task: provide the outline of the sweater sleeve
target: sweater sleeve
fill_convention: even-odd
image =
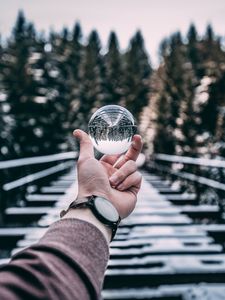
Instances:
[[[85,221],[69,218],[54,222],[43,237],[39,242],[15,255],[9,264],[0,269],[0,290],[1,300],[42,299],[51,300],[49,299],[60,300],[72,300],[100,299],[104,275],[109,256],[108,245],[102,233],[93,225]]]

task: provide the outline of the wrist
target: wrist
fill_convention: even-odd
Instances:
[[[117,210],[111,202],[110,200],[105,198],[101,196],[92,195],[91,197],[81,197],[83,198],[78,197],[75,201],[71,202],[67,210],[62,210],[60,214],[61,218],[65,216],[68,218],[78,218],[84,220],[93,224],[102,232],[108,242],[112,240],[116,233],[117,228],[121,220],[120,216]]]
[[[112,201],[112,196],[110,192],[100,191],[89,193],[91,192],[85,191],[78,191],[78,195],[77,195],[76,199],[84,198],[88,198],[94,195],[98,197],[102,197],[107,199],[111,202],[112,202],[111,199]]]
[[[71,208],[63,217],[64,218],[74,218],[82,220],[92,224],[100,230],[104,236],[108,244],[110,243],[112,234],[112,230],[97,219],[89,208],[77,208],[75,209]]]

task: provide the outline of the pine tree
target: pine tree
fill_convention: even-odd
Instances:
[[[58,139],[61,140],[60,144],[58,145],[58,149],[66,151],[68,149],[68,145],[65,142],[68,137],[72,135],[69,116],[69,112],[71,108],[71,101],[72,103],[71,93],[73,86],[73,78],[71,75],[71,62],[70,64],[71,46],[70,34],[67,29],[68,28],[64,28],[61,34],[58,38],[58,42],[56,43],[54,48],[55,56],[55,65],[58,71],[58,75],[55,79],[55,88],[58,92],[58,93],[54,100],[56,113],[55,117],[60,121],[61,127],[58,133]]]
[[[165,90],[166,71],[165,69],[166,61],[170,51],[170,47],[168,39],[163,39],[160,45],[159,50],[159,54],[160,64],[153,74],[150,81],[151,85],[150,98],[151,100],[149,104],[151,114],[150,117],[149,127],[151,127],[146,130],[152,129],[154,133],[152,140],[153,148],[152,152],[159,153],[163,153],[174,154],[175,150],[175,142],[173,134],[170,130],[168,120],[171,120],[170,113],[170,100]],[[146,143],[148,149],[151,147],[150,142],[148,139]]]
[[[177,153],[189,154],[193,151],[195,151],[195,142],[196,126],[193,109],[193,99],[195,84],[195,78],[191,64],[188,59],[187,50],[185,45],[179,32],[171,36],[171,38],[162,44],[160,51],[162,53],[160,71],[158,74],[158,89],[156,92],[157,101],[156,102],[155,137],[154,144],[156,152],[160,152],[172,154]]]
[[[70,94],[70,106],[68,114],[69,125],[71,130],[77,127],[79,124],[77,121],[77,115],[79,111],[80,105],[80,96],[82,83],[81,80],[81,62],[83,58],[84,47],[83,46],[81,42],[82,36],[82,31],[79,23],[76,23],[73,29],[72,35],[72,39],[70,45],[70,53],[68,57],[67,63],[69,67],[69,73],[70,78],[69,82]]]
[[[198,35],[195,25],[192,23],[190,26],[187,34],[188,42],[193,45],[194,44],[198,41]]]
[[[7,54],[6,53],[1,43],[1,36],[0,38],[0,161],[4,160],[9,159],[12,157],[12,140],[11,129],[13,121],[8,112],[10,108],[8,103],[7,100],[7,93],[4,86],[4,75],[6,70],[5,67],[4,61]]]
[[[124,95],[124,72],[122,63],[122,59],[119,47],[117,36],[115,32],[111,32],[109,38],[108,47],[108,51],[105,56],[106,74],[107,89],[109,95],[108,99],[108,103],[106,102],[105,104],[120,104]]]
[[[80,81],[80,73],[79,75],[80,70],[79,66],[80,66],[82,55],[83,46],[81,42],[82,36],[82,32],[81,27],[79,23],[76,23],[73,29],[72,36],[71,46],[70,53],[68,60],[69,65],[70,63],[71,71],[72,75],[74,80],[78,82]]]
[[[185,89],[185,96],[182,100],[179,118],[177,126],[180,133],[177,139],[177,153],[180,154],[190,156],[196,156],[198,152],[197,145],[198,147],[197,140],[197,136],[199,132],[200,127],[198,113],[195,109],[194,103],[195,91],[195,84],[194,86],[195,79],[194,72],[190,64],[186,69],[185,75],[186,79],[183,86]]]
[[[81,67],[81,80],[82,84],[80,94],[80,105],[79,112],[77,116],[78,122],[81,128],[87,129],[88,121],[92,113],[95,109],[100,107],[104,102],[106,98],[105,86],[104,85],[104,80],[102,72],[102,66],[103,62],[100,52],[101,47],[100,42],[98,35],[96,31],[92,31],[89,37],[88,43],[84,51],[84,55]]]
[[[202,63],[202,59],[199,47],[199,39],[197,31],[195,25],[192,23],[189,28],[187,35],[187,41],[188,39],[187,47],[188,55],[194,69],[197,77],[200,78],[203,76],[204,70],[203,70],[201,65]]]
[[[212,26],[209,24],[208,23],[206,30],[205,40],[206,40],[210,43],[212,43],[213,40],[215,40],[215,38]]]
[[[47,82],[47,86],[50,91],[47,95],[46,112],[49,112],[51,123],[45,126],[47,127],[50,135],[54,135],[54,139],[46,139],[51,141],[51,147],[55,152],[65,151],[70,148],[70,142],[72,134],[72,119],[74,111],[72,111],[72,107],[74,98],[74,90],[76,87],[77,83],[74,78],[74,67],[77,67],[72,59],[74,54],[73,49],[74,46],[67,28],[64,28],[60,35],[56,33],[52,32],[50,38],[51,48],[51,52],[45,53],[43,57],[44,59],[43,68],[45,69],[43,81]]]
[[[198,63],[196,68],[195,63],[195,62],[191,56],[190,55],[190,59],[195,69],[196,74],[199,80],[200,81],[204,76],[208,76],[210,77],[214,76],[219,77],[221,73],[221,66],[220,66],[224,61],[224,54],[221,48],[222,48],[220,40],[215,37],[213,30],[211,25],[208,25],[204,37],[195,43],[194,48],[196,52],[196,56],[198,56]],[[192,51],[193,45],[190,43],[188,43],[189,50]]]
[[[28,140],[31,142],[34,133],[29,125],[29,121],[30,112],[33,111],[32,101],[37,87],[29,68],[28,64],[30,55],[34,46],[35,38],[35,31],[32,25],[26,22],[25,18],[22,12],[19,12],[12,36],[8,44],[7,50],[7,58],[5,62],[5,66],[8,70],[4,77],[4,85],[7,92],[7,100],[10,106],[10,112],[9,112],[15,121],[12,133],[14,140],[14,148],[18,155],[27,155],[24,153],[30,154]]]
[[[51,48],[49,43],[44,41],[39,41],[38,52],[39,56],[32,66],[35,74],[40,72],[40,76],[36,78],[36,80],[38,87],[34,100],[39,111],[39,115],[34,116],[36,133],[39,138],[39,153],[45,154],[56,153],[67,149],[65,145],[66,132],[65,125],[65,121],[66,110],[68,111],[64,94],[67,88],[66,85],[66,80],[62,79],[65,74],[60,68],[63,57],[62,53],[58,54],[56,49]],[[51,49],[51,51],[45,51],[46,47]]]
[[[214,82],[210,85],[209,92],[209,97],[208,104],[203,111],[203,117],[202,115],[204,130],[210,133],[213,138],[213,143],[214,141],[216,147],[218,155],[225,157],[225,72],[223,72],[220,78],[219,78]]]
[[[125,89],[126,87],[125,96],[125,105],[131,112],[135,117],[138,121],[140,114],[144,107],[148,104],[149,98],[149,81],[152,71],[146,51],[144,45],[144,41],[142,35],[139,30],[131,40],[129,48],[125,55]]]
[[[181,85],[181,69],[180,71],[182,57],[181,50],[182,43],[181,39],[180,34],[175,34],[171,39],[169,43],[162,43],[160,51],[164,56],[160,59],[162,60],[160,71],[157,73],[160,75],[159,80],[159,89],[157,92],[156,115],[157,113],[156,122],[156,129],[154,145],[155,151],[173,154],[175,153],[176,138],[174,133],[177,126],[176,121],[179,115],[180,95],[179,85]]]
[[[157,78],[159,75],[162,80],[160,80],[157,85],[157,89],[152,91],[152,98],[155,98],[155,105],[154,109],[155,117],[153,120],[154,132],[153,147],[155,153],[161,153],[174,154],[175,150],[176,142],[172,128],[169,123],[171,118],[170,111],[171,113],[170,106],[170,100],[167,93],[165,91],[163,84],[163,79],[165,75],[163,68],[159,67],[156,74]],[[149,125],[152,126],[152,124]]]
[[[198,52],[199,57],[201,57],[198,64],[198,68],[194,68],[197,80],[194,98],[194,104],[196,120],[198,124],[196,134],[196,140],[198,141],[197,150],[200,156],[211,151],[209,147],[206,147],[206,145],[211,145],[215,140],[214,134],[216,130],[216,126],[217,122],[219,107],[218,108],[219,102],[217,98],[217,92],[213,83],[220,78],[223,71],[223,63],[225,58],[224,53],[222,49],[220,41],[215,36],[211,25],[207,25],[205,36],[195,44]],[[191,45],[188,44],[189,50]],[[215,97],[211,96],[215,93]]]
[[[37,39],[34,26],[26,21],[24,15],[20,13],[13,31],[13,34],[9,42],[7,51],[9,56],[7,63],[8,72],[4,79],[4,83],[8,93],[8,101],[10,105],[10,113],[15,121],[12,132],[14,139],[14,147],[18,156],[29,156],[56,153],[62,150],[66,150],[65,139],[67,129],[65,128],[66,124],[65,120],[68,110],[66,95],[67,90],[66,75],[66,68],[63,64],[65,46],[61,44],[66,43],[66,35],[56,37],[52,39],[58,48],[50,53],[45,51],[46,42]]]

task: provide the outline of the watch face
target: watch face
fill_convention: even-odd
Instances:
[[[107,200],[101,197],[96,197],[94,203],[95,207],[99,214],[105,218],[107,220],[111,222],[117,222],[119,218],[119,215],[115,207]]]

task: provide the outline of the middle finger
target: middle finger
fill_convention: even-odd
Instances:
[[[129,175],[133,173],[137,170],[137,166],[135,162],[131,160],[129,160],[109,178],[111,185],[116,187],[116,186],[124,181]]]

